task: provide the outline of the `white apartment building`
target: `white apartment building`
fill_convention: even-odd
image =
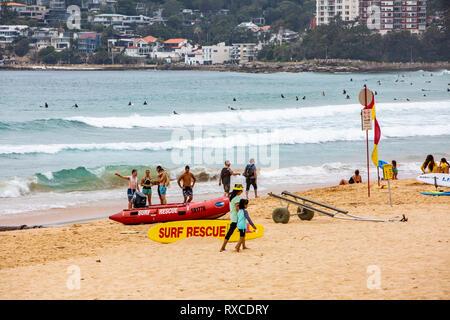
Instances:
[[[359,15],[359,0],[316,0],[316,19],[317,25],[328,24],[333,17],[339,14],[343,21],[349,21],[356,20]]]
[[[20,36],[24,36],[28,34],[29,27],[25,25],[0,25],[0,44],[4,44],[11,43],[17,38]]]
[[[211,46],[203,46],[202,48],[202,52],[203,64],[223,64],[223,63],[231,60],[231,56],[232,46],[226,46],[224,42]]]

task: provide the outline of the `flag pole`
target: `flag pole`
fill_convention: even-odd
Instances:
[[[368,190],[368,197],[370,197],[370,181],[369,164],[369,154],[368,137],[368,130],[366,130],[366,141],[367,159],[367,172]],[[367,89],[366,85],[364,85],[365,99],[365,107],[367,107]]]

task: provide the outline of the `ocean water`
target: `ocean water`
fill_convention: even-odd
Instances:
[[[114,176],[115,171],[128,176],[135,167],[141,177],[145,169],[150,168],[154,177],[157,164],[166,167],[172,179],[176,179],[187,163],[200,180],[194,191],[197,197],[208,198],[221,193],[216,178],[224,160],[230,158],[233,168],[242,169],[250,157],[254,157],[260,170],[259,186],[262,193],[286,186],[335,185],[342,178],[349,178],[355,169],[360,169],[364,182],[367,177],[365,132],[361,131],[360,114],[361,107],[356,96],[364,85],[376,92],[375,101],[376,113],[382,132],[378,156],[385,161],[397,160],[400,179],[418,176],[424,157],[431,152],[437,161],[442,157],[450,158],[450,78],[448,70],[434,72],[382,73],[295,73],[257,74],[181,71],[0,71],[0,215],[28,212],[35,214],[47,209],[84,205],[110,199],[122,199],[126,204],[126,182]],[[181,198],[181,193],[174,180],[168,197]],[[376,176],[376,167],[371,163],[370,173],[373,180]],[[370,153],[373,145],[373,131],[369,131]],[[243,182],[243,178],[237,175],[233,182]],[[50,108],[43,108],[46,101]]]

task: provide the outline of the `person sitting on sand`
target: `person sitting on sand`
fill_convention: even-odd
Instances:
[[[439,164],[438,168],[438,172],[441,173],[447,173],[448,175],[449,171],[449,164],[446,159],[447,158],[442,158]]]
[[[170,181],[169,177],[167,173],[161,166],[157,166],[156,171],[157,169],[158,175],[158,194],[160,199],[160,203],[162,204],[166,204],[167,203],[166,199],[166,195],[167,189],[170,185]]]
[[[421,167],[422,173],[436,173],[438,168],[436,162],[435,163],[434,158],[431,154],[427,155],[427,156],[425,161]]]
[[[225,166],[221,171],[219,175],[219,185],[220,187],[223,183],[224,192],[224,196],[228,196],[229,194],[230,189],[231,177],[233,175],[240,175],[240,173],[235,173],[231,170],[230,165],[231,165],[229,160],[226,160],[224,164],[225,164]]]
[[[133,196],[136,191],[140,191],[139,188],[137,175],[137,171],[138,170],[134,169],[132,171],[132,175],[130,176],[123,176],[118,173],[115,173],[115,175],[121,178],[129,181],[129,185],[127,190],[128,204],[128,209],[132,209],[133,208],[133,204],[132,202]]]
[[[397,164],[396,160],[392,160],[392,168],[393,176],[393,180],[398,180],[397,176],[398,174]]]
[[[187,164],[185,167],[185,172],[178,178],[177,182],[182,191],[184,199],[183,203],[188,203],[192,201],[193,197],[193,188],[196,182],[195,176],[190,172],[190,168]],[[182,179],[183,183],[182,187],[180,183]]]
[[[230,217],[231,223],[229,227],[229,229],[224,239],[224,241],[220,250],[220,252],[224,251],[226,247],[227,243],[237,226],[238,218],[237,211],[238,213],[239,207],[239,203],[241,199],[240,196],[243,192],[243,188],[242,184],[238,183],[234,186],[233,190],[229,196],[230,201],[229,205],[230,209]]]
[[[154,183],[153,183],[151,178],[150,175],[150,170],[146,170],[145,175],[141,180],[142,191],[147,197],[148,201],[148,205],[149,205],[153,204],[151,202],[152,190],[151,188]]]
[[[247,220],[251,226],[256,230],[257,229],[248,214],[248,211],[246,210],[249,201],[246,199],[241,199],[239,203],[238,220],[237,225],[238,231],[239,229],[240,236],[239,240],[235,248],[235,251],[239,253],[241,244],[243,249],[247,249],[249,248],[245,246],[245,235],[247,227]]]
[[[339,184],[342,185],[358,183],[362,183],[362,179],[359,173],[359,170],[355,170],[355,173],[348,181],[344,179],[341,180]]]

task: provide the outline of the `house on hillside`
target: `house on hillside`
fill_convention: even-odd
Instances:
[[[88,54],[92,54],[98,48],[100,44],[101,34],[94,32],[79,32],[78,35],[78,51],[81,53]]]

